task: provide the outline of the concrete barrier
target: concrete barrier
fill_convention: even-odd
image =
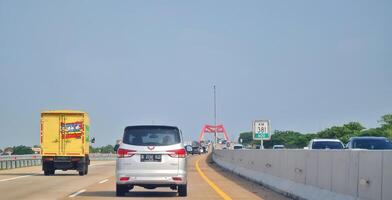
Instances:
[[[42,160],[41,162],[42,157],[40,155],[32,154],[30,155],[18,155],[4,156],[0,156],[0,170],[10,169],[24,167],[37,166],[41,165]],[[88,156],[90,156],[90,160],[95,161],[102,161],[115,160],[117,156],[116,154],[99,154],[95,153]]]
[[[362,150],[358,151],[340,150],[215,150],[213,153],[213,160],[222,167],[233,172],[295,199],[307,199],[311,200],[316,199],[341,200],[345,199],[352,200],[392,200],[392,151],[370,151]]]

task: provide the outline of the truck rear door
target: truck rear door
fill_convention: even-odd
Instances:
[[[47,156],[52,155],[57,155],[61,154],[61,150],[60,143],[61,145],[60,130],[60,118],[58,114],[44,113],[41,117],[41,142],[42,154]]]
[[[62,150],[64,155],[71,156],[83,156],[85,155],[85,151],[84,147],[85,143],[85,132],[84,115],[83,113],[80,113],[76,114],[66,114],[61,117],[63,117],[61,122],[62,132],[61,130]]]
[[[84,156],[86,152],[84,147],[85,143],[85,132],[84,113],[43,113],[41,120],[41,132],[42,154],[48,156]]]

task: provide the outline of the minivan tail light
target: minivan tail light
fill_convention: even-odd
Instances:
[[[117,157],[120,158],[133,157],[131,156],[135,155],[136,150],[135,152],[135,150],[131,150],[125,149],[119,148],[121,149],[118,149],[117,153]]]
[[[182,181],[182,178],[180,177],[173,177],[171,178],[175,181]]]
[[[120,177],[120,181],[127,181],[131,178],[128,177]]]
[[[186,153],[185,149],[179,149],[175,150],[170,150],[166,152],[169,152],[169,156],[171,157],[178,158],[184,158],[186,157]]]

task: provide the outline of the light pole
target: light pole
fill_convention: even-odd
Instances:
[[[216,148],[217,140],[217,126],[216,128],[217,124],[216,122],[217,120],[216,102],[216,87],[214,84],[213,88],[214,96],[214,128],[215,126],[214,131],[214,145]]]

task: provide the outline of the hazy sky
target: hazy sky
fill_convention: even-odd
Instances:
[[[271,119],[273,129],[301,131],[305,133],[314,132],[331,126],[357,121],[369,128],[378,126],[377,121],[383,114],[392,113],[392,1],[329,0],[325,1],[112,1],[51,1],[0,1],[0,147],[23,144],[32,145],[39,143],[39,119],[41,111],[51,109],[75,109],[87,111],[90,115],[92,135],[96,137],[97,146],[114,143],[121,136],[125,126],[137,124],[169,124],[181,126],[186,139],[197,138],[203,125],[207,123],[213,123],[213,85],[217,84],[218,112],[218,122],[223,123],[233,139],[241,132],[250,130],[253,119]]]

